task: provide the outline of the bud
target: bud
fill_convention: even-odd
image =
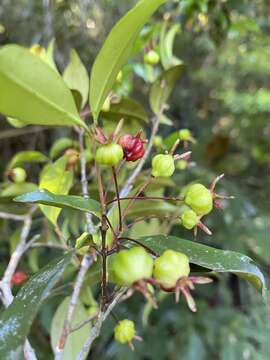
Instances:
[[[32,54],[41,58],[41,59],[45,61],[46,59],[46,52],[45,48],[44,48],[38,44],[33,44],[30,48],[29,50]]]
[[[189,261],[188,257],[184,254],[180,252],[177,252],[173,250],[166,250],[162,255],[155,260],[153,274],[155,278],[162,288],[166,289],[170,289],[175,287],[179,279],[183,277],[188,277],[190,272]]]
[[[96,157],[95,159],[98,164],[114,166],[118,164],[123,158],[124,155],[122,147],[118,144],[114,143],[110,143],[99,147],[96,152]]]
[[[136,333],[135,329],[135,325],[133,321],[126,319],[119,321],[117,325],[115,326],[114,331],[114,337],[116,341],[122,344],[129,343],[133,340]]]
[[[211,191],[201,184],[192,184],[194,185],[189,186],[186,193],[185,198],[185,203],[191,207],[196,213],[198,215],[205,215],[212,211],[213,205],[213,197]]]
[[[130,249],[121,251],[114,256],[111,269],[112,269],[112,277],[114,281],[117,285],[124,286],[130,286],[136,282],[140,280],[147,279],[151,277],[153,268],[153,260],[151,256],[146,251],[143,247],[136,246]]]
[[[190,130],[186,129],[181,129],[179,132],[178,136],[180,140],[185,141],[186,141],[190,140],[192,135],[191,134]]]
[[[7,170],[7,175],[10,176],[11,180],[16,183],[23,183],[26,179],[27,175],[24,169],[20,167],[17,167],[12,169],[8,171]]]
[[[136,137],[131,135],[128,134],[121,136],[119,140],[118,139],[118,144],[122,146],[124,153],[124,158],[128,161],[136,161],[142,157],[143,157],[145,151],[144,150],[144,141],[140,138],[140,134],[139,133]]]
[[[180,160],[178,161],[177,161],[176,165],[177,169],[181,170],[185,170],[187,167],[187,161],[185,160]]]
[[[175,170],[174,160],[172,155],[166,154],[160,154],[155,156],[152,160],[152,176],[157,177],[168,177],[172,176]]]
[[[196,213],[192,210],[185,210],[181,216],[181,222],[183,226],[184,227],[189,230],[193,229],[198,224],[199,220],[199,219]]]
[[[26,273],[22,271],[16,271],[13,275],[11,281],[12,285],[20,285],[25,282],[28,278],[28,277]]]
[[[163,140],[161,136],[156,136],[155,135],[154,140],[153,142],[156,147],[161,147],[163,144]]]
[[[151,65],[155,65],[159,63],[160,59],[159,55],[155,50],[151,50],[149,51],[144,55],[144,59],[145,63]]]

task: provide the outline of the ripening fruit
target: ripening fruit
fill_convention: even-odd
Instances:
[[[105,100],[101,109],[101,111],[105,112],[109,112],[110,110],[111,103],[110,101],[110,97],[108,96]]]
[[[144,59],[145,63],[151,65],[155,65],[159,63],[160,59],[159,55],[155,50],[151,50],[144,55]]]
[[[126,319],[119,321],[117,325],[115,326],[114,331],[114,337],[116,341],[122,344],[128,343],[132,341],[136,333],[135,326],[134,322],[130,320]]]
[[[205,215],[212,211],[213,205],[213,197],[211,191],[201,184],[194,184],[190,186],[189,186],[186,193],[185,198],[185,203],[191,207],[198,215]]]
[[[103,145],[98,148],[96,152],[96,156],[95,159],[98,164],[114,166],[118,164],[123,158],[124,154],[122,147],[118,144],[114,143],[110,143],[110,144]]]
[[[10,173],[11,175],[12,180],[16,183],[23,183],[26,179],[27,175],[24,169],[19,167],[15,167],[17,168],[13,168]]]
[[[196,213],[192,210],[185,210],[181,216],[181,223],[185,228],[189,230],[192,229],[198,224],[199,220],[199,219]]]
[[[151,277],[153,268],[153,260],[151,256],[146,251],[143,247],[136,246],[130,249],[121,251],[114,256],[111,269],[113,281],[118,285],[123,286],[130,286],[134,283],[140,280],[147,279]]]
[[[180,140],[185,141],[187,141],[191,138],[191,134],[190,130],[186,129],[183,129],[179,131],[179,135],[178,135]]]
[[[157,177],[168,177],[172,176],[175,170],[174,160],[172,155],[166,154],[160,154],[155,156],[152,160],[152,176]]]
[[[16,271],[13,275],[11,279],[12,286],[13,285],[20,285],[25,282],[28,278],[28,275],[23,271]]]
[[[165,289],[170,289],[175,287],[178,280],[182,277],[186,277],[190,274],[189,260],[187,256],[183,253],[172,250],[166,250],[162,255],[155,260],[154,265],[153,275],[160,285]]]
[[[140,138],[140,134],[136,136],[130,135],[131,134],[126,134],[122,136],[121,136],[119,140],[118,139],[118,144],[122,146],[124,153],[124,158],[128,161],[136,161],[142,157],[143,157],[145,151],[144,150],[144,141]]]

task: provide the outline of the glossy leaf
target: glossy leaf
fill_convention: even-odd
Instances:
[[[260,270],[253,261],[252,259],[247,256],[237,252],[217,249],[195,242],[186,240],[173,236],[167,236],[160,235],[156,236],[146,237],[138,239],[143,243],[155,251],[160,254],[168,248],[185,253],[189,258],[191,263],[201,266],[214,272],[223,273],[233,273],[240,277],[245,279],[249,282],[259,291],[264,295],[266,289],[264,276]]]
[[[8,168],[13,168],[15,167],[24,165],[24,163],[29,162],[46,162],[48,159],[45,155],[38,151],[23,151],[16,153],[11,160],[8,166]]]
[[[71,94],[68,88],[60,76],[54,70],[38,57],[30,53],[30,51],[22,47],[15,45],[6,45],[0,49],[0,87],[2,90],[0,100],[0,112],[7,116],[12,117],[26,124],[53,125],[66,125],[70,126],[75,125],[86,127],[84,123],[80,118]],[[16,101],[16,106],[13,105]]]
[[[161,114],[167,101],[173,90],[176,82],[182,71],[183,67],[182,65],[178,65],[165,71],[154,83],[151,88],[150,93],[150,103],[152,111],[157,115]]]
[[[175,37],[180,31],[180,24],[174,24],[167,32],[167,23],[164,23],[161,33],[160,40],[160,50],[161,60],[162,64],[165,69],[168,69],[174,66],[178,65],[182,63],[182,61],[173,55],[173,48]]]
[[[68,195],[60,195],[54,194],[46,190],[41,189],[41,190],[34,191],[15,198],[15,201],[19,202],[28,203],[36,203],[50,206],[54,207],[75,209],[80,211],[92,213],[98,216],[100,211],[100,207],[98,202],[92,199],[86,199],[82,196]]]
[[[39,187],[36,184],[28,182],[23,182],[25,183],[18,183],[20,184],[14,183],[12,183],[5,188],[1,193],[1,196],[6,197],[13,197],[18,196],[27,192],[30,192],[35,190]]]
[[[96,59],[92,69],[90,83],[90,105],[95,121],[97,119],[104,102],[112,88],[117,76],[123,65],[127,62],[132,51],[133,46],[140,30],[157,8],[167,0],[140,0],[125,16],[121,18],[119,22],[113,27]]]
[[[68,338],[65,346],[62,358],[64,360],[74,360],[79,353],[85,342],[90,333],[91,327],[90,322],[76,331],[71,333]],[[68,307],[70,301],[70,297],[66,297],[61,303],[58,307],[54,315],[51,326],[51,341],[52,349],[55,350],[60,334],[62,330]],[[77,325],[83,321],[87,319],[88,315],[83,305],[79,302],[77,302],[74,312],[74,316],[71,322],[71,328]]]
[[[67,170],[66,167],[69,159],[67,156],[63,156],[55,162],[46,166],[41,173],[39,187],[41,189],[45,189],[55,194],[61,194],[66,195],[69,191],[72,185],[73,179],[73,173],[71,170]],[[56,226],[57,219],[62,209],[56,208],[51,206],[49,207],[45,205],[40,205],[40,207],[45,216]]]
[[[88,74],[80,58],[77,53],[74,49],[71,49],[70,54],[70,61],[66,68],[65,69],[63,76],[63,78],[68,87],[73,90],[76,90],[81,94],[82,98],[82,102],[81,107],[83,108],[85,105],[87,101],[89,88],[89,81]]]
[[[14,299],[11,305],[0,314],[0,358],[4,360],[7,359],[16,359],[16,354],[20,353],[20,349],[23,345],[28,334],[32,323],[40,307],[49,294],[54,285],[58,282],[69,263],[72,255],[69,253],[51,262],[32,277],[29,280],[21,289]],[[24,357],[19,357],[17,358],[21,359]]]

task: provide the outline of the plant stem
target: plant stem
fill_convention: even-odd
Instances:
[[[182,201],[185,199],[176,197],[156,196],[132,196],[130,197],[123,197],[119,198],[119,201],[126,200],[163,200],[178,201]],[[108,205],[114,202],[118,201],[118,199],[114,199],[112,200],[107,202],[107,206]]]
[[[143,247],[150,253],[156,257],[158,257],[158,254],[146,245],[143,244],[139,241],[135,239],[128,237],[121,237],[120,236],[119,241],[123,240],[127,240],[135,243]]]
[[[121,207],[119,195],[119,191],[117,177],[115,167],[112,167],[113,177],[115,185],[116,196],[116,200],[118,204],[119,220],[119,233],[123,232],[122,231],[122,218]]]

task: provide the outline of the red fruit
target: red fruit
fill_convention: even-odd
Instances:
[[[18,271],[14,273],[11,280],[12,285],[20,285],[25,282],[28,278],[27,274],[25,272],[21,271]]]
[[[139,134],[135,136],[128,134],[121,136],[119,140],[118,139],[118,144],[122,146],[124,153],[124,159],[127,161],[133,161],[133,162],[143,157],[145,151],[144,149],[144,145],[145,141],[140,138],[141,134],[139,132]]]

